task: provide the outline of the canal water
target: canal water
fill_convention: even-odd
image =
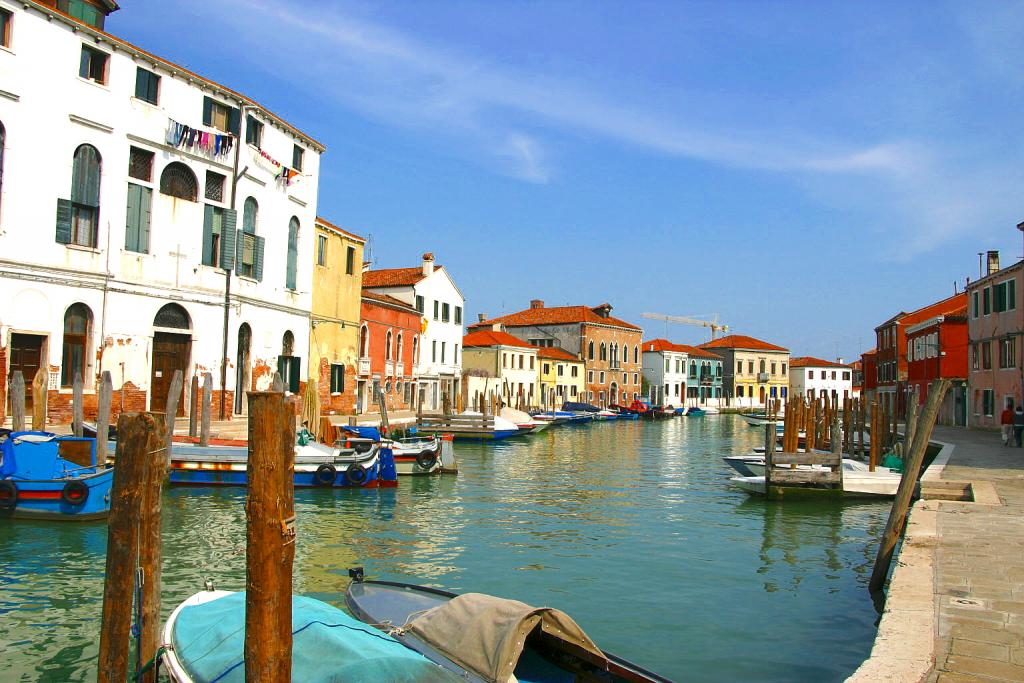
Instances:
[[[603,648],[679,681],[839,681],[868,657],[877,618],[866,588],[876,547],[889,507],[883,503],[763,502],[731,488],[722,454],[745,451],[763,440],[762,433],[730,415],[650,423],[617,422],[555,427],[533,437],[490,444],[457,443],[460,475],[403,479],[396,490],[297,490],[298,535],[294,589],[342,606],[349,566],[364,565],[367,577],[429,584],[451,590],[484,592],[567,610]],[[0,524],[0,679],[5,680],[94,681],[107,527],[100,524],[45,524],[19,521]],[[220,589],[241,589],[244,581],[244,489],[173,488],[165,493],[163,604],[165,614],[211,577]]]

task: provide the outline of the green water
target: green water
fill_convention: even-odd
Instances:
[[[294,589],[342,605],[348,566],[365,565],[367,577],[427,583],[456,591],[480,591],[561,608],[570,614],[607,650],[680,681],[838,681],[850,674],[870,652],[876,616],[865,586],[888,509],[886,504],[770,503],[751,499],[727,485],[730,472],[719,456],[748,449],[763,437],[734,416],[722,415],[649,423],[623,422],[552,428],[537,436],[488,445],[457,443],[460,475],[429,478],[403,478],[397,490],[298,490],[296,496],[299,535]],[[0,524],[0,644],[2,680],[94,681],[107,528],[100,524],[45,524],[18,522]],[[171,488],[165,495],[163,613],[213,578],[219,588],[238,589],[244,581],[244,489]]]

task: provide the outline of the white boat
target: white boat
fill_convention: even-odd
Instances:
[[[708,405],[701,407],[705,415],[711,415],[720,414],[719,408]]]
[[[842,463],[843,497],[892,497],[896,495],[902,475],[885,468],[878,468],[872,473],[866,463],[845,458]],[[739,476],[729,479],[734,485],[750,494],[765,495],[765,478],[763,474],[759,476]],[[763,461],[761,467],[763,472]],[[813,468],[818,466],[808,466]]]
[[[761,427],[767,424],[772,423],[776,424],[781,431],[783,427],[783,416],[780,415],[776,418],[769,418],[766,414],[762,413],[742,414],[741,412],[740,416],[750,427]]]
[[[503,407],[499,413],[500,417],[513,423],[520,429],[523,434],[534,434],[547,429],[550,425],[550,421],[539,420],[525,412],[509,407]]]

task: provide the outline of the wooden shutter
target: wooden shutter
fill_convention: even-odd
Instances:
[[[140,197],[139,218],[139,242],[140,252],[145,253],[149,253],[150,230],[151,220],[151,207],[152,191],[150,188],[140,187],[141,193]]]
[[[89,70],[90,56],[88,50],[83,46],[81,51],[80,62],[80,77],[85,78],[89,78]]]
[[[202,243],[202,263],[205,265],[214,266],[212,250],[213,250],[213,225],[214,207],[208,204],[204,206],[204,219]]]
[[[300,383],[301,361],[300,357],[294,356],[296,357],[288,357],[289,366],[289,381],[288,390],[294,394],[298,394],[300,390]]]
[[[69,244],[71,241],[72,206],[70,201],[65,199],[57,199],[56,226],[56,243]]]
[[[148,253],[149,241],[149,232],[151,213],[151,199],[152,191],[148,188],[131,183],[128,186],[125,249],[141,253]]]
[[[236,230],[235,235],[235,260],[236,270],[239,270],[243,262],[244,246],[245,235],[244,230]]]
[[[97,150],[90,145],[82,145],[76,150],[74,158],[71,196],[71,200],[76,203],[93,207],[99,207],[100,175],[100,159]]]
[[[237,212],[232,209],[224,209],[221,233],[220,267],[229,270],[234,268],[235,261]]]
[[[240,132],[240,113],[238,108],[232,107],[228,109],[229,114],[228,119],[228,131],[237,137]]]
[[[258,236],[255,237],[254,261],[253,266],[254,276],[256,280],[262,281],[263,277],[264,258],[265,238]]]
[[[286,276],[286,288],[292,290],[296,290],[297,270],[297,250],[298,228],[298,222],[293,218],[289,224],[287,251]]]
[[[203,103],[203,125],[208,126],[212,126],[212,119],[213,101],[211,98],[204,96]]]

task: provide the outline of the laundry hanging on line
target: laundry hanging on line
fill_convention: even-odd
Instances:
[[[187,147],[210,154],[215,157],[222,156],[230,153],[234,145],[234,136],[229,134],[222,134],[212,133],[191,127],[170,119],[165,140],[168,145],[176,148]]]

